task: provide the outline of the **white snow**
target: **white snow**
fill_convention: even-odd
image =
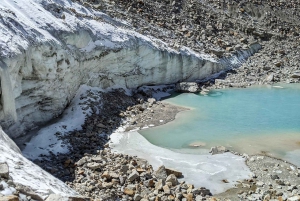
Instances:
[[[86,115],[90,114],[91,110],[85,103],[90,97],[85,96],[87,98],[81,98],[82,95],[83,97],[89,90],[94,91],[102,91],[101,89],[94,87],[90,87],[86,85],[82,85],[79,89],[76,95],[72,101],[70,105],[64,112],[61,119],[57,122],[51,125],[45,127],[38,131],[37,135],[30,140],[26,145],[26,146],[22,152],[24,156],[33,160],[39,158],[39,155],[42,154],[49,155],[49,151],[55,154],[60,153],[66,153],[69,151],[66,144],[62,144],[62,140],[58,139],[55,133],[59,132],[63,135],[68,132],[76,130],[81,130],[85,119]],[[82,109],[84,108],[89,108],[86,110]]]
[[[6,195],[10,195],[15,193],[16,191],[16,189],[12,187],[9,187],[9,186],[6,182],[2,181],[0,183],[1,185],[2,183],[4,190],[0,191],[0,195],[1,194],[5,196]]]
[[[147,159],[154,169],[157,169],[159,166],[164,165],[169,168],[173,168],[182,172],[184,176],[183,180],[198,187],[205,187],[211,190],[212,194],[223,192],[227,189],[234,187],[236,181],[249,178],[251,172],[246,165],[244,159],[241,157],[228,153],[216,155],[204,154],[186,154],[173,151],[153,145],[137,132],[135,131],[126,133],[120,132],[114,132],[111,136],[110,146],[114,152],[122,153],[137,156],[141,158]],[[223,179],[227,179],[229,183],[222,182]]]
[[[11,145],[5,141],[5,136],[8,136],[0,128],[0,163],[6,162],[8,164],[10,172],[10,176],[13,179],[14,183],[18,183],[27,186],[31,187],[34,191],[44,198],[53,193],[65,195],[76,195],[78,194],[61,181],[51,175],[24,157],[20,153],[13,150]],[[10,188],[5,183],[4,186],[5,190],[0,192],[1,194],[6,195],[13,193],[15,190],[14,188]],[[16,168],[17,164],[20,167]]]

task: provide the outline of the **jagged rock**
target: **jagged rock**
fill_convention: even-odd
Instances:
[[[128,180],[131,182],[138,178],[139,177],[139,173],[135,170],[133,170],[133,172],[128,176]]]
[[[170,174],[166,179],[166,182],[171,182],[172,184],[172,186],[174,186],[178,184],[178,182],[177,178],[174,174]]]
[[[164,185],[163,188],[164,193],[166,194],[170,194],[170,189],[168,185]]]
[[[163,179],[159,179],[155,184],[155,189],[158,190],[162,190],[163,186],[165,185],[165,181]]]
[[[164,181],[167,177],[167,172],[165,166],[161,166],[158,168],[159,169],[154,172],[154,176],[158,179],[164,179]]]
[[[200,90],[200,89],[197,83],[193,82],[180,82],[182,83],[177,83],[175,87],[175,90],[179,92],[189,92],[193,93],[201,91]]]
[[[209,153],[211,153],[213,155],[217,154],[221,154],[227,151],[225,147],[223,146],[219,146],[215,147],[212,147]]]
[[[153,179],[149,179],[149,180],[144,181],[143,185],[144,183],[144,186],[149,187],[153,187],[155,184]]]
[[[183,176],[182,172],[176,170],[171,168],[165,168],[167,173],[167,175],[169,175],[173,174],[178,178],[184,177]]]

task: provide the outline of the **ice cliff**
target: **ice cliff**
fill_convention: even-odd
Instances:
[[[185,47],[178,50],[171,49],[163,42],[150,36],[145,36],[127,29],[126,23],[114,20],[105,14],[66,0],[2,0],[0,4],[0,43],[2,106],[0,113],[1,124],[10,136],[14,138],[24,134],[26,130],[47,121],[60,114],[73,97],[80,85],[84,84],[105,88],[117,87],[132,88],[147,84],[163,84],[200,79],[225,69],[230,65],[235,65],[259,49],[260,45],[256,44],[232,58],[222,59],[217,61],[208,55],[200,55]]]

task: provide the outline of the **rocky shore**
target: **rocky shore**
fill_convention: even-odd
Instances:
[[[300,169],[293,165],[283,161],[266,156],[250,156],[243,154],[248,166],[253,173],[250,179],[238,182],[236,187],[220,194],[212,195],[208,189],[203,188],[196,188],[191,184],[177,181],[183,174],[175,170],[171,170],[167,167],[161,167],[156,171],[146,160],[136,157],[118,153],[112,153],[108,143],[110,134],[117,128],[121,126],[128,129],[141,129],[149,125],[156,126],[166,123],[174,119],[176,114],[185,109],[156,100],[152,97],[161,92],[176,88],[173,84],[164,88],[143,90],[139,90],[131,96],[119,89],[109,93],[100,92],[96,93],[91,91],[82,99],[90,97],[86,103],[93,112],[86,118],[83,130],[71,132],[66,135],[57,134],[69,147],[70,153],[45,156],[40,160],[33,161],[57,177],[64,181],[72,188],[85,197],[89,197],[93,200],[154,200],[289,200],[297,200],[299,195]],[[224,179],[224,183],[229,182]]]

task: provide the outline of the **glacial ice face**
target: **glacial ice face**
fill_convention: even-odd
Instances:
[[[193,81],[197,79],[201,79],[235,65],[258,50],[260,46],[256,44],[241,54],[232,58],[216,61],[208,55],[202,55],[184,47],[179,50],[170,49],[164,42],[154,38],[147,37],[125,28],[122,23],[114,20],[100,12],[89,9],[71,1],[54,0],[50,1],[38,0],[17,0],[13,1],[3,0],[0,6],[0,13],[4,20],[0,25],[0,55],[9,68],[10,78],[15,103],[17,118],[17,122],[13,124],[6,116],[7,113],[13,114],[11,105],[5,105],[6,111],[0,109],[0,118],[1,124],[9,135],[14,138],[24,134],[26,130],[48,121],[59,115],[74,96],[80,85],[85,84],[102,88],[135,88],[143,85],[175,83],[179,81]]]
[[[0,61],[0,69],[1,89],[2,92],[1,97],[1,101],[3,109],[4,114],[6,119],[6,122],[10,122],[13,123],[17,121],[17,117],[15,105],[15,96],[14,98],[12,87],[10,75],[8,71],[9,70],[7,66],[4,62]]]

